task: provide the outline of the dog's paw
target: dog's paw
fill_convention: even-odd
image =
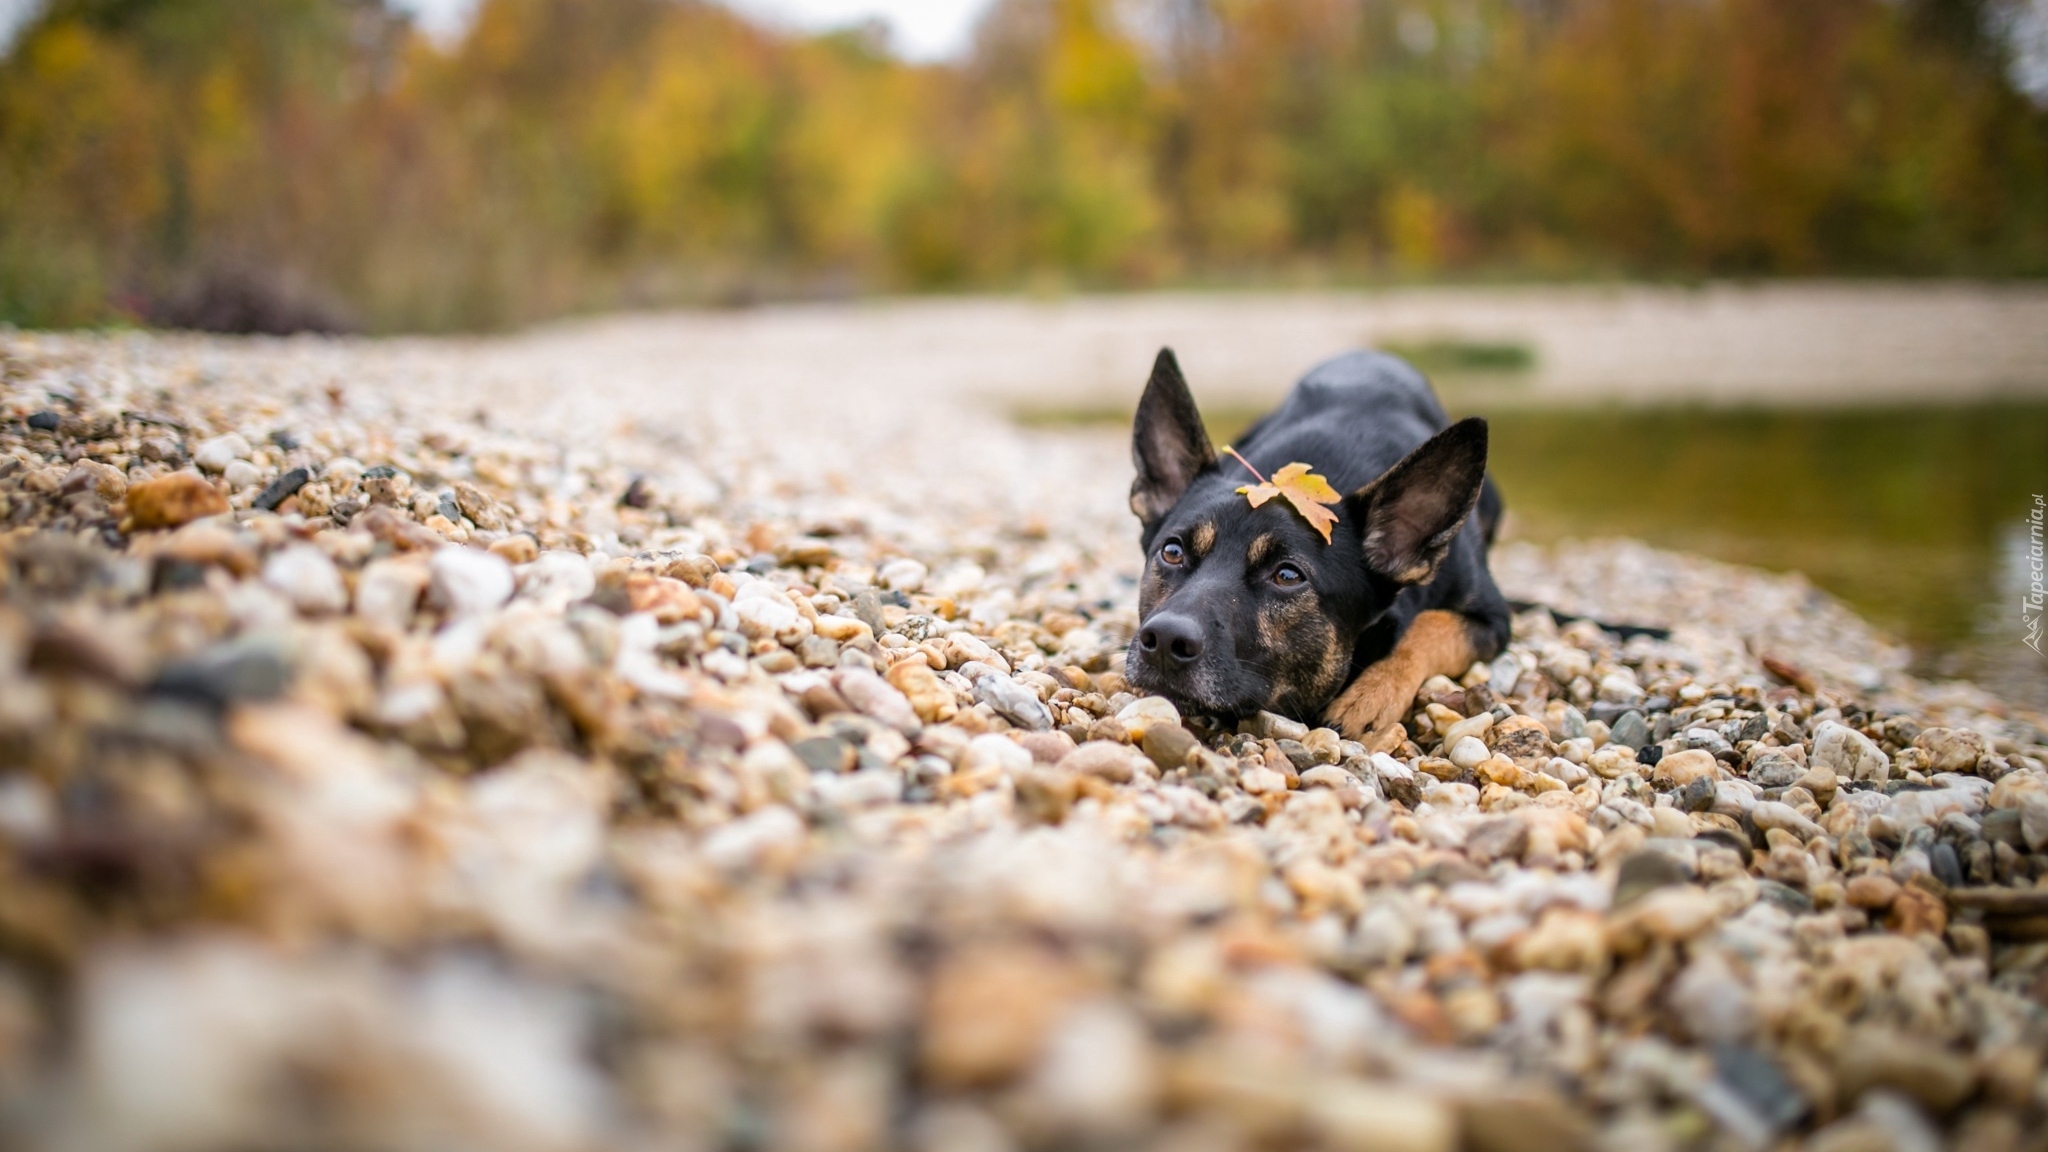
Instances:
[[[1420,683],[1397,661],[1384,661],[1367,668],[1326,710],[1326,721],[1348,739],[1363,740],[1368,733],[1400,722],[1408,710]]]

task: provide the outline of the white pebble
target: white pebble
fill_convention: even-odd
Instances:
[[[1598,697],[1603,701],[1618,703],[1632,703],[1641,699],[1644,694],[1642,689],[1630,675],[1618,671],[1601,678],[1598,687]]]
[[[929,576],[929,570],[925,565],[913,559],[900,558],[883,565],[877,573],[877,580],[883,587],[908,594],[920,591]]]
[[[1447,758],[1461,769],[1470,770],[1489,757],[1490,752],[1486,745],[1476,736],[1466,736],[1454,743]]]
[[[386,557],[367,564],[357,580],[355,599],[356,614],[363,619],[401,630],[409,627],[429,578],[426,565],[408,557]]]
[[[1155,725],[1177,725],[1182,721],[1177,708],[1165,697],[1145,696],[1134,701],[1119,711],[1115,719],[1124,726],[1129,737],[1134,740],[1140,739],[1146,730]]]
[[[554,611],[560,611],[572,603],[586,599],[596,591],[596,578],[589,561],[580,554],[559,549],[542,553],[532,561],[519,567],[517,574],[519,595]]]
[[[229,461],[223,472],[223,477],[232,489],[239,490],[257,486],[262,479],[262,471],[254,465],[244,460]]]
[[[515,582],[513,570],[505,560],[487,551],[452,545],[436,551],[429,562],[431,597],[434,603],[452,616],[464,616],[488,612],[505,604],[513,594]]]
[[[203,441],[193,452],[193,462],[206,471],[217,473],[223,472],[234,461],[246,458],[252,450],[246,439],[235,433],[229,433]]]
[[[1033,763],[1031,754],[1018,744],[1004,736],[990,733],[977,736],[972,739],[962,756],[959,768],[962,773],[970,775],[992,768],[1007,776],[1017,776],[1029,770]]]
[[[346,610],[349,602],[348,591],[340,573],[330,558],[318,548],[307,544],[297,544],[282,549],[267,560],[262,571],[262,580],[272,588],[285,595],[299,611],[310,614],[338,613]]]
[[[1482,713],[1453,723],[1444,731],[1443,744],[1447,747],[1455,747],[1459,742],[1468,737],[1481,737],[1493,727],[1494,719],[1491,713]]]
[[[1890,757],[1860,732],[1833,721],[1825,721],[1815,732],[1811,758],[1813,763],[1855,780],[1883,783],[1890,779]]]

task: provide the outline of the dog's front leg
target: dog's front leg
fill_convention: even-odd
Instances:
[[[1370,732],[1402,720],[1422,683],[1434,675],[1456,676],[1464,672],[1477,656],[1467,619],[1456,612],[1432,609],[1418,614],[1388,656],[1363,670],[1326,710],[1326,720],[1348,739],[1362,739]]]

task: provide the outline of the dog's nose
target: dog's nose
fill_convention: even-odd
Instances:
[[[1176,665],[1190,664],[1200,656],[1203,648],[1202,630],[1198,622],[1191,618],[1176,614],[1162,613],[1156,615],[1144,624],[1139,637],[1140,646],[1148,654],[1160,654]]]

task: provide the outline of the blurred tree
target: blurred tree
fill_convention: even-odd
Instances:
[[[2048,115],[2014,87],[1999,0],[998,0],[961,64],[917,67],[890,58],[873,29],[811,37],[763,29],[708,0],[484,0],[465,39],[439,49],[376,0],[53,0],[0,64],[0,319],[43,325],[134,319],[282,328],[350,322],[376,330],[494,327],[576,310],[883,288],[1141,284],[1317,271],[1324,275],[2048,274]]]

